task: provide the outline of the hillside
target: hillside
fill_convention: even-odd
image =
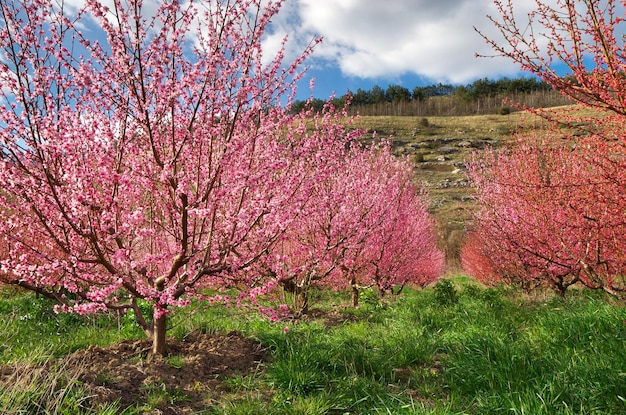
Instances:
[[[416,168],[416,180],[423,182],[429,193],[431,200],[431,210],[438,223],[440,247],[446,251],[449,266],[452,272],[459,265],[458,256],[470,210],[474,208],[472,195],[465,172],[465,164],[471,157],[472,153],[487,147],[499,147],[511,141],[513,131],[535,127],[541,121],[525,112],[514,112],[506,115],[444,116],[423,117],[363,116],[356,120],[355,127],[367,131],[369,136],[380,139],[391,138],[396,155],[410,157]]]

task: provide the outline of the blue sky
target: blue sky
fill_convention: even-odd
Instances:
[[[495,79],[504,76],[514,77],[530,75],[520,72],[515,64],[503,58],[475,58],[476,53],[489,55],[494,53],[475,31],[474,26],[495,39],[498,35],[486,16],[498,14],[491,0],[286,0],[281,12],[272,21],[271,33],[266,37],[264,48],[270,55],[285,35],[289,36],[287,57],[294,57],[315,36],[323,37],[323,43],[317,46],[314,54],[307,63],[310,67],[304,85],[298,92],[298,99],[309,97],[308,80],[313,76],[316,80],[315,97],[326,98],[334,92],[342,96],[347,90],[368,89],[375,85],[385,87],[390,84],[399,84],[412,90],[414,86],[438,83],[465,84],[484,77]],[[522,19],[535,5],[534,0],[515,0],[514,4]]]

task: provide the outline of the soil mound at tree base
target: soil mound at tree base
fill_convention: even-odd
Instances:
[[[162,414],[181,414],[194,413],[220,401],[220,397],[232,393],[230,386],[224,380],[235,375],[246,375],[256,372],[267,354],[259,344],[245,337],[238,330],[225,334],[205,334],[198,332],[191,333],[181,341],[173,338],[168,339],[166,357],[148,355],[152,345],[149,340],[124,341],[107,347],[92,346],[87,349],[77,351],[58,362],[51,361],[49,370],[53,370],[55,365],[62,367],[63,372],[73,373],[89,397],[82,405],[93,408],[115,402],[120,409],[135,405]],[[11,382],[11,377],[26,368],[14,369],[4,366],[0,383]]]

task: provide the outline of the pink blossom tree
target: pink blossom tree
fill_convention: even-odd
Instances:
[[[513,0],[493,0],[499,15],[488,17],[500,34],[499,38],[489,37],[477,30],[499,55],[507,57],[519,64],[521,69],[535,74],[565,95],[585,105],[607,109],[618,114],[626,115],[626,80],[623,76],[626,66],[623,53],[622,31],[626,22],[618,13],[620,2],[615,0],[561,0],[549,1],[535,0],[535,9],[526,16],[519,15]]]
[[[309,155],[300,159],[299,169],[303,171],[315,171],[315,180],[307,182],[309,186],[298,188],[297,198],[305,199],[306,203],[300,205],[292,227],[286,230],[264,257],[262,263],[263,273],[270,282],[276,282],[288,292],[296,295],[296,314],[305,313],[308,308],[309,288],[318,281],[327,278],[336,271],[344,255],[347,239],[357,231],[358,218],[353,216],[354,210],[347,197],[359,187],[352,188],[348,185],[364,171],[365,165],[353,162],[355,151],[350,150],[351,145],[358,146],[353,140],[361,134],[358,130],[348,131],[345,125],[349,120],[345,111],[338,112],[331,104],[327,104],[323,113],[312,114],[308,121],[314,132],[325,132],[320,136],[316,135],[318,146],[310,146]],[[337,137],[345,137],[339,141]],[[350,169],[358,166],[358,170]]]
[[[260,43],[272,16],[278,12],[282,1],[243,0],[200,2],[163,1],[152,11],[139,0],[103,2],[88,0],[80,10],[70,10],[64,3],[18,0],[0,3],[0,95],[2,101],[0,108],[0,245],[6,248],[1,259],[0,279],[57,300],[62,311],[85,313],[107,310],[133,311],[140,326],[152,341],[154,354],[164,353],[168,314],[176,307],[186,306],[207,287],[260,284],[260,260],[295,221],[311,196],[309,189],[318,173],[306,160],[313,155],[333,159],[333,151],[322,155],[324,142],[338,139],[335,119],[326,119],[329,125],[312,132],[306,113],[291,115],[280,99],[292,97],[299,66],[311,49],[285,68],[282,51],[270,61],[264,60]],[[153,316],[144,316],[139,306],[140,299],[152,305]]]
[[[347,274],[353,295],[352,300],[354,306],[358,304],[359,289],[371,287],[375,287],[381,297],[398,286],[398,292],[406,285],[421,287],[435,280],[444,273],[444,253],[436,246],[435,221],[428,212],[428,198],[423,188],[415,184],[412,164],[405,159],[395,159],[386,146],[368,161],[370,174],[367,179],[370,186],[377,184],[373,191],[364,196],[373,206],[362,238],[348,251],[342,267]]]
[[[337,288],[351,288],[353,295],[353,304],[357,306],[359,288],[377,286],[382,294],[397,285],[422,285],[439,276],[443,270],[443,255],[435,246],[433,221],[427,211],[426,197],[413,182],[413,171],[408,161],[395,159],[388,146],[361,148],[354,144],[351,148],[342,150],[342,155],[326,165],[330,173],[316,184],[314,193],[315,201],[298,219],[298,225],[287,232],[275,247],[274,263],[267,263],[268,269],[286,289],[298,296],[297,312],[306,312],[309,304],[308,292],[313,285]]]

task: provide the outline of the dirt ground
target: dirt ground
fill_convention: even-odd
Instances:
[[[115,343],[106,347],[91,346],[58,359],[51,359],[44,365],[21,363],[14,365],[0,365],[0,395],[5,385],[24,385],[25,390],[35,383],[48,382],[57,383],[46,388],[56,395],[71,382],[78,381],[79,387],[83,389],[87,398],[81,401],[81,407],[85,410],[113,405],[122,410],[130,407],[145,415],[175,415],[194,414],[242,397],[238,386],[244,376],[260,374],[271,358],[271,351],[263,348],[261,344],[237,331],[226,333],[204,333],[193,331],[180,340],[171,337],[167,338],[167,354],[161,358],[150,355],[151,341],[147,339],[131,340]],[[330,328],[357,319],[354,315],[342,313],[338,307],[330,310],[312,309],[298,319],[302,321],[315,320]],[[273,392],[271,388],[254,391],[256,398],[273,400]],[[63,372],[60,378],[54,372]]]
[[[226,379],[236,375],[243,376],[257,372],[269,353],[263,350],[261,345],[245,337],[235,330],[227,334],[204,334],[195,331],[182,340],[168,338],[167,356],[155,357],[149,354],[152,345],[149,340],[124,341],[107,347],[91,347],[76,352],[57,361],[51,361],[45,370],[54,370],[53,365],[62,366],[64,373],[73,373],[72,378],[78,380],[89,398],[81,404],[85,408],[96,408],[101,405],[116,404],[119,408],[138,407],[145,414],[177,415],[194,413],[218,403],[224,396],[234,393]],[[0,386],[24,377],[24,371],[39,370],[43,368],[15,367],[2,366],[0,373]]]
[[[118,401],[121,408],[140,402],[144,402],[151,391],[158,396],[159,389],[166,392],[170,399],[165,399],[163,403],[156,402],[158,408],[154,413],[171,414],[183,414],[197,411],[217,402],[222,394],[229,393],[231,388],[222,380],[235,374],[245,375],[258,370],[260,364],[264,359],[264,353],[260,345],[242,336],[239,332],[234,331],[225,335],[192,333],[181,341],[174,339],[168,339],[168,351],[165,357],[155,357],[147,355],[152,345],[148,340],[129,341],[115,344],[107,348],[93,347],[72,354],[69,360],[82,367],[80,379],[94,396],[94,404]]]

